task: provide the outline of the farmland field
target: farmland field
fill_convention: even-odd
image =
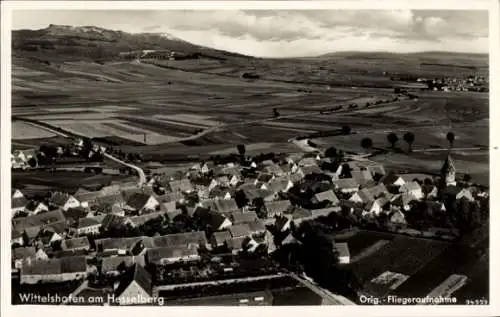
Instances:
[[[396,132],[400,140],[395,146],[400,150],[374,156],[370,160],[386,164],[388,168],[403,170],[417,169],[434,173],[439,168],[448,145],[445,134],[452,130],[456,136],[454,155],[459,174],[468,173],[478,182],[488,182],[489,162],[488,149],[489,145],[488,94],[471,92],[433,92],[408,89],[419,98],[415,100],[395,99],[394,88],[403,83],[390,80],[383,72],[421,76],[443,76],[464,75],[468,70],[442,64],[444,57],[438,54],[377,54],[369,56],[355,53],[302,59],[257,59],[233,57],[218,60],[206,58],[179,61],[157,60],[132,61],[112,60],[103,63],[90,60],[62,59],[47,51],[47,64],[31,57],[34,53],[13,55],[13,72],[12,114],[17,117],[38,120],[70,132],[95,138],[104,143],[109,142],[127,151],[140,152],[146,159],[179,158],[196,155],[200,157],[235,152],[235,144],[245,144],[250,153],[269,151],[302,151],[290,139],[323,131],[337,130],[348,124],[353,134],[315,138],[314,142],[324,149],[331,146],[350,152],[366,153],[360,144],[362,138],[371,137],[375,148],[388,148],[387,133]],[[449,65],[462,64],[476,67],[480,74],[487,75],[487,59],[480,56],[465,57],[459,54],[446,56]],[[414,153],[408,155],[402,135],[407,131],[415,133]],[[260,78],[248,80],[239,77],[245,71],[256,72]],[[13,135],[23,135],[20,126],[13,126]],[[341,108],[330,112],[319,112],[336,107]],[[280,117],[273,118],[275,109]]]
[[[12,121],[12,139],[15,140],[33,139],[44,138],[48,138],[56,135],[51,132],[41,128],[35,126],[28,123],[17,121]]]

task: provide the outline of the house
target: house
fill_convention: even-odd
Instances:
[[[63,240],[63,235],[57,232],[56,232],[51,228],[45,228],[40,231],[40,233],[38,237],[44,246],[51,246],[54,242]]]
[[[398,188],[404,185],[406,183],[405,182],[403,178],[393,173],[390,173],[381,179],[381,182],[387,187],[393,187],[391,186],[398,187]]]
[[[407,226],[406,218],[405,217],[404,213],[399,210],[397,210],[390,215],[389,220],[390,223],[393,227],[398,228],[402,228]]]
[[[197,246],[189,245],[191,246],[175,247],[165,247],[148,249],[146,252],[146,259],[147,263],[154,264],[164,265],[176,263],[181,262],[186,262],[199,261],[201,258],[196,247]]]
[[[194,190],[193,186],[190,181],[191,180],[186,179],[183,179],[179,180],[169,181],[169,187],[172,192],[188,193],[193,191]]]
[[[383,178],[386,174],[386,172],[383,166],[384,165],[380,165],[376,164],[378,165],[371,165],[367,166],[367,170],[371,173],[373,179],[377,180]]]
[[[127,270],[131,268],[136,262],[134,256],[113,256],[109,257],[102,258],[101,270],[102,274],[117,276],[116,275],[120,274],[120,271]]]
[[[472,193],[470,189],[466,188],[462,188],[455,186],[447,186],[443,191],[443,195],[446,197],[453,197],[457,200],[464,198],[471,202],[475,200]]]
[[[348,243],[343,242],[341,243],[335,243],[334,247],[338,255],[338,258],[339,264],[349,264],[350,262],[350,254],[349,250]]]
[[[15,245],[13,244],[19,244],[17,245],[22,246],[24,245],[24,241],[23,232],[13,229],[11,231],[11,246]]]
[[[411,209],[411,203],[418,200],[416,197],[411,194],[405,193],[397,195],[396,196],[392,198],[391,203],[392,205],[397,206],[401,208],[403,208],[403,210],[408,211]]]
[[[155,210],[160,205],[156,198],[151,195],[146,194],[142,193],[135,193],[127,200],[125,208],[131,210],[136,211],[140,214],[146,211],[151,211]]]
[[[147,222],[154,219],[159,219],[160,222],[164,221],[164,212],[151,212],[153,213],[142,214],[142,215],[130,217],[131,224],[135,227],[139,227],[143,225]]]
[[[254,183],[256,185],[258,183],[267,183],[274,179],[276,177],[272,174],[265,173],[261,173],[257,178]]]
[[[225,200],[229,200],[233,197],[234,193],[233,189],[224,188],[219,186],[217,186],[211,190],[208,196],[208,198],[216,198]]]
[[[336,189],[337,190],[344,194],[350,194],[355,192],[359,190],[359,185],[354,178],[345,178],[343,179],[333,180],[332,182]]]
[[[276,164],[272,163],[273,164],[267,165],[263,168],[263,172],[269,174],[276,176],[280,176],[284,174],[284,173],[280,166]]]
[[[47,205],[46,205],[42,202],[31,201],[26,205],[25,210],[29,215],[35,215],[41,212],[50,210],[49,209]]]
[[[384,196],[388,196],[389,194],[386,187],[382,184],[377,184],[379,185],[364,188],[351,196],[350,200],[356,203],[366,204],[370,204],[371,203],[377,198]]]
[[[98,253],[111,254],[119,254],[123,255],[128,253],[132,253],[132,251],[137,245],[141,244],[145,247],[153,247],[152,238],[143,236],[138,237],[120,238],[112,238],[96,239],[95,242],[96,249]]]
[[[60,192],[56,192],[54,193],[53,193],[49,201],[49,203],[64,210],[67,210],[71,208],[76,208],[80,206],[80,202],[73,196],[65,193]]]
[[[314,195],[312,201],[314,203],[319,203],[325,201],[330,201],[332,205],[337,205],[339,204],[339,200],[333,191],[334,190],[329,190],[327,191],[321,192]]]
[[[229,228],[229,232],[230,232],[232,238],[238,238],[247,237],[251,236],[251,230],[248,224],[237,224],[239,225],[234,225]]]
[[[339,212],[341,209],[340,205],[336,207],[332,207],[317,209],[312,209],[308,211],[311,213],[311,218],[316,218],[322,216],[327,216],[333,212]]]
[[[222,231],[214,232],[210,241],[211,241],[211,243],[214,248],[221,247],[227,244],[231,239],[231,233],[227,230]]]
[[[194,232],[188,232],[182,233],[172,234],[161,236],[156,236],[152,238],[152,243],[153,247],[157,248],[164,247],[186,247],[190,245],[194,245],[198,248],[207,246],[208,242],[204,231],[198,231]]]
[[[202,228],[210,227],[212,230],[217,231],[224,230],[232,225],[231,221],[222,214],[203,207],[196,207],[193,216],[194,219],[199,221]]]
[[[284,176],[282,177],[276,178],[270,181],[266,186],[267,190],[268,190],[274,193],[285,192],[286,192],[295,185],[292,182],[288,177]]]
[[[102,224],[96,219],[91,217],[87,217],[85,218],[81,218],[77,220],[75,225],[75,229],[74,229],[77,236],[84,235],[86,235],[99,234]]]
[[[127,225],[128,224],[132,224],[129,218],[126,217],[113,214],[107,214],[103,219],[102,224],[101,222],[101,227],[104,232],[121,228]]]
[[[21,284],[35,284],[39,283],[62,282],[83,279],[87,277],[87,264],[85,256],[73,256],[69,257],[66,257],[54,259],[40,260],[32,261],[30,265],[24,264],[20,271],[20,280]]]
[[[302,158],[298,163],[299,168],[300,167],[311,166],[317,166],[318,163],[315,157],[304,157],[306,158]]]
[[[89,239],[85,236],[77,238],[63,240],[61,244],[61,249],[64,251],[77,251],[82,250],[86,251],[90,250],[90,244]]]
[[[233,199],[226,200],[224,199],[215,199],[214,202],[217,211],[221,213],[228,214],[235,211],[238,211],[239,209],[235,200]]]
[[[12,189],[12,192],[11,199],[13,199],[25,197],[23,193],[18,189]]]
[[[265,201],[264,204],[265,209],[267,212],[267,218],[271,218],[277,215],[281,215],[287,212],[292,206],[290,201],[288,200],[278,200],[276,201]]]
[[[45,227],[49,227],[58,223],[66,223],[66,218],[61,210],[56,210],[52,211],[46,212],[30,216],[20,218],[16,218],[12,220],[13,228],[19,231],[24,231],[25,228],[36,227],[41,228]]]
[[[403,186],[400,187],[400,192],[405,193],[414,197],[418,200],[424,198],[424,194],[421,187],[419,183],[415,181],[405,183]]]
[[[12,254],[13,266],[17,269],[21,269],[23,265],[31,265],[32,261],[39,260],[47,260],[48,256],[47,255],[42,248],[37,249],[34,247],[20,247],[12,250]]]
[[[23,196],[19,196],[21,197],[16,197],[11,199],[11,206],[12,216],[24,211],[26,206],[28,205],[28,200]]]
[[[249,227],[251,235],[254,236],[261,236],[265,234],[266,230],[266,228],[263,222],[259,219],[255,219],[255,220],[248,222],[247,223]]]
[[[434,185],[425,185],[425,183],[422,187],[422,191],[424,195],[424,198],[429,199],[433,199],[438,197],[438,188]]]
[[[247,223],[250,222],[257,220],[258,218],[257,214],[254,212],[253,211],[245,212],[236,211],[231,213],[231,217],[233,224]]]
[[[101,191],[93,191],[95,192],[88,191],[84,192],[84,191],[80,189],[74,194],[74,198],[78,200],[82,208],[89,208],[94,205],[97,204],[97,198],[101,195]]]
[[[378,216],[390,202],[388,198],[384,197],[380,197],[373,201],[374,202],[370,204],[367,209],[368,213]]]
[[[362,187],[374,182],[371,172],[366,169],[361,169],[363,170],[355,170],[351,171],[351,175],[354,180]]]
[[[306,166],[302,166],[298,168],[297,173],[303,177],[310,174],[322,174],[323,172],[320,167],[319,167],[316,165],[308,165]]]
[[[139,264],[135,264],[124,274],[123,278],[115,289],[115,295],[113,303],[121,306],[146,304],[150,302],[153,294],[153,284],[151,275]]]

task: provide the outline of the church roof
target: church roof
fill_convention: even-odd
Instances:
[[[452,159],[450,154],[449,153],[445,161],[441,170],[442,175],[443,174],[446,174],[450,172],[455,172],[456,170]]]

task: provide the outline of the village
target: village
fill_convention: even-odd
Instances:
[[[304,224],[329,235],[342,234],[361,229],[442,241],[453,241],[487,222],[489,208],[487,187],[474,184],[466,177],[458,179],[451,152],[444,155],[442,169],[434,174],[396,173],[386,170],[383,165],[348,156],[334,148],[308,153],[245,155],[245,145],[238,145],[234,154],[211,161],[194,163],[187,169],[170,173],[148,172],[144,181],[116,183],[94,190],[80,188],[75,192],[53,191],[41,199],[28,199],[20,188],[12,188],[12,277],[22,287],[71,283],[78,286],[62,295],[82,296],[92,294],[110,295],[123,299],[140,294],[143,299],[157,298],[163,294],[183,294],[178,290],[188,287],[205,287],[214,282],[231,285],[232,281],[244,281],[285,274],[298,274],[309,279],[300,266],[275,256],[292,245],[311,243],[304,235]],[[326,253],[337,266],[347,266],[350,262],[349,242],[331,243],[332,249]],[[71,146],[75,155],[86,147],[86,157],[106,153],[107,149],[79,141]],[[13,168],[37,156],[37,153],[17,153],[13,158]],[[248,305],[248,299],[240,299],[239,304]],[[207,290],[194,291],[206,297]],[[264,301],[263,297],[255,296],[254,302]],[[116,300],[118,304],[131,304],[124,300]]]

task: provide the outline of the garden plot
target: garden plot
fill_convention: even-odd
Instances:
[[[32,125],[28,123],[17,121],[12,121],[12,134],[11,138],[14,140],[32,139],[43,138],[48,138],[57,135],[49,131]]]

